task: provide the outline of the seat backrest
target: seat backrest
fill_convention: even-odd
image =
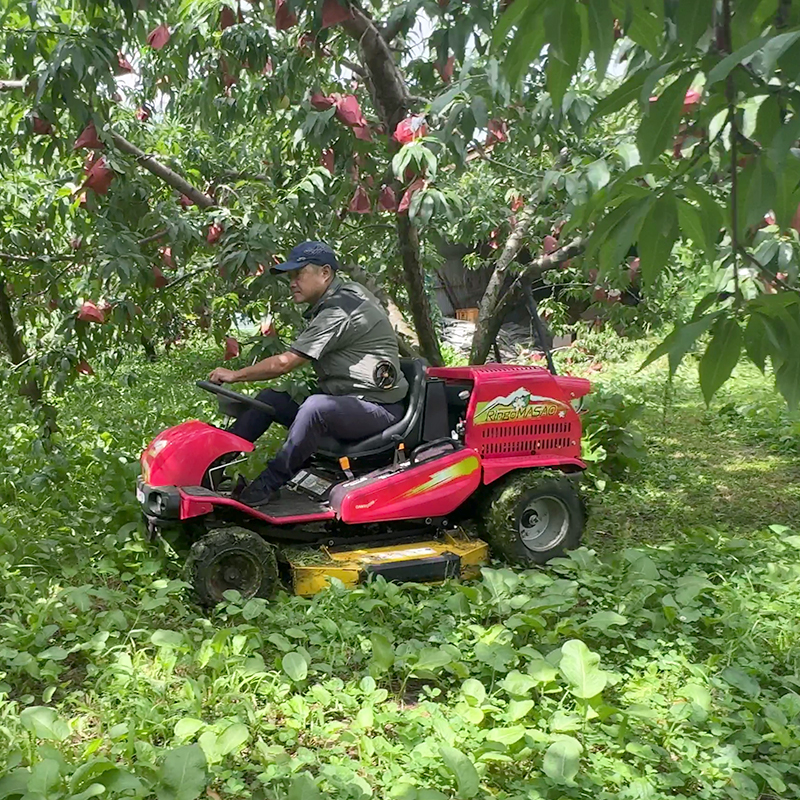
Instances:
[[[385,441],[391,441],[391,437],[394,433],[401,432],[412,439],[419,439],[424,407],[426,375],[426,367],[423,360],[410,358],[400,358],[400,367],[409,384],[409,388],[405,401],[405,412],[402,418],[388,429],[380,434]],[[407,441],[406,447],[410,448],[417,445],[418,441]]]

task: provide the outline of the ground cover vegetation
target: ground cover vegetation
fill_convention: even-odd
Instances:
[[[647,344],[634,344],[619,361],[608,357],[614,343],[596,335],[583,350],[558,356],[580,375],[591,368],[601,401],[587,419],[591,521],[584,548],[544,569],[517,571],[495,561],[474,584],[400,587],[378,581],[353,592],[334,588],[308,601],[283,594],[273,602],[230,600],[208,615],[195,606],[174,552],[149,544],[141,534],[132,484],[141,447],[153,432],[189,416],[211,416],[212,406],[190,382],[216,359],[216,349],[198,343],[152,365],[143,358],[122,364],[116,373],[86,377],[60,402],[58,447],[46,450],[21,398],[10,412],[0,472],[3,600],[0,615],[1,797],[368,797],[424,798],[479,797],[792,797],[800,784],[796,758],[800,728],[796,617],[799,535],[797,439],[769,383],[754,369],[740,371],[710,410],[700,402],[693,370],[684,366],[672,380],[656,366],[638,373]]]

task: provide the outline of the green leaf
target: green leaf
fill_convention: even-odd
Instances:
[[[392,646],[386,637],[378,633],[371,634],[372,654],[371,664],[375,667],[378,672],[386,672],[394,665],[395,659],[395,655]]]
[[[678,3],[677,17],[678,29],[678,35],[681,42],[690,51],[712,23],[712,17],[716,0],[693,0],[689,2]]]
[[[778,178],[773,207],[777,223],[782,230],[788,229],[800,205],[800,160],[791,154],[783,163],[781,167],[777,172]]]
[[[490,730],[487,734],[487,740],[507,746],[511,746],[519,741],[525,736],[526,730],[523,726],[513,726],[511,727],[497,727]]]
[[[708,405],[716,392],[730,376],[739,359],[743,340],[742,331],[737,320],[730,317],[723,317],[716,323],[711,340],[699,364],[699,378],[702,391]]]
[[[724,80],[737,65],[749,58],[760,49],[764,44],[770,40],[771,36],[763,36],[749,42],[734,52],[725,57],[712,68],[707,76],[706,89],[708,89],[720,80]]]
[[[560,109],[567,88],[578,67],[582,48],[582,27],[576,4],[572,2],[557,2],[548,6],[544,15],[545,32],[549,46],[547,61],[547,84],[554,110]]]
[[[791,149],[800,136],[800,114],[796,113],[791,117],[781,122],[767,149],[767,156],[771,163],[777,174],[780,174],[780,170],[787,158]]]
[[[531,690],[537,686],[538,682],[535,678],[524,674],[516,670],[512,670],[503,680],[500,684],[505,691],[512,695],[521,696],[525,696],[529,694]]]
[[[174,734],[179,740],[183,740],[192,736],[199,730],[205,726],[205,724],[202,720],[187,717],[182,719],[175,723],[174,730]]]
[[[599,630],[606,631],[613,626],[623,626],[628,624],[628,618],[613,611],[599,611],[594,614],[586,621],[585,626],[590,628],[594,628]]]
[[[690,209],[683,208],[684,219],[682,223],[679,222],[682,231],[704,250],[711,261],[716,257],[717,243],[721,229],[724,225],[724,212],[718,201],[714,199],[704,187],[697,183],[691,183],[685,187],[686,195],[698,204],[700,212],[699,216],[700,228],[702,232],[702,243],[695,240],[694,236],[700,235],[696,227],[697,215],[693,215]],[[679,209],[679,221],[681,213]]]
[[[41,651],[38,655],[38,659],[45,660],[60,661],[65,659],[69,654],[70,652],[59,646],[54,646]]]
[[[706,228],[700,212],[689,202],[679,199],[677,204],[679,227],[684,237],[692,240],[697,247],[705,251],[709,261],[713,261],[716,254],[716,249],[710,245]]]
[[[762,74],[766,73],[765,77],[773,71],[778,60],[786,51],[800,39],[800,32],[796,31],[790,33],[780,34],[770,39],[761,50],[760,66],[760,70]]]
[[[592,0],[587,4],[589,37],[590,43],[594,56],[596,71],[596,79],[599,84],[605,76],[610,58],[614,45],[614,19],[609,0]]]
[[[480,789],[480,783],[477,771],[472,761],[465,753],[451,746],[443,745],[440,750],[445,766],[455,776],[459,797],[468,798],[475,797]]]
[[[780,772],[776,768],[770,764],[757,762],[753,762],[752,766],[753,770],[765,780],[773,791],[779,794],[783,794],[787,787]]]
[[[493,31],[492,44],[492,51],[496,52],[501,46],[514,26],[520,24],[523,16],[532,10],[543,4],[544,0],[520,0],[507,6],[505,10],[500,17]]]
[[[177,631],[165,629],[159,629],[152,634],[150,640],[152,644],[164,647],[180,647],[184,642],[183,635]]]
[[[745,694],[752,698],[758,697],[761,693],[761,688],[758,682],[752,677],[739,668],[731,666],[726,668],[722,671],[721,676],[728,684],[738,689]]]
[[[643,71],[636,72],[610,94],[599,101],[595,107],[590,117],[590,121],[621,110],[636,100],[640,96],[643,86],[651,71]]]
[[[435,672],[452,663],[452,655],[439,648],[423,648],[419,653],[418,659],[414,666],[414,671],[428,671]]]
[[[694,77],[694,73],[689,72],[677,77],[664,91],[655,103],[650,105],[639,126],[637,133],[637,144],[643,164],[648,164],[668,147],[677,128],[686,93]]]
[[[588,180],[593,192],[595,192],[607,185],[610,180],[610,173],[607,165],[604,159],[598,159],[588,166],[587,173],[587,180]]]
[[[640,371],[648,366],[663,356],[669,356],[670,373],[674,374],[683,358],[699,337],[708,330],[720,313],[719,312],[702,317],[687,324],[677,324],[673,330],[647,357],[640,367]]]
[[[581,755],[583,748],[579,741],[572,737],[563,737],[550,745],[545,753],[543,764],[543,770],[550,779],[558,783],[571,784],[578,773]]]
[[[67,722],[61,719],[53,708],[43,706],[35,706],[23,709],[19,715],[20,721],[25,728],[33,733],[36,738],[52,741],[64,741],[70,734],[70,728]]]
[[[761,314],[755,313],[750,316],[744,332],[744,345],[748,356],[763,374],[766,366],[766,359],[769,354],[769,349],[765,327],[765,322],[764,318]]]
[[[473,704],[477,706],[481,705],[484,701],[486,697],[486,690],[483,684],[479,681],[469,677],[462,685],[462,694],[467,698],[473,701]]]
[[[653,55],[657,55],[660,50],[664,32],[663,9],[663,0],[643,0],[639,0],[639,5],[626,30],[626,35]]]
[[[282,666],[284,671],[292,680],[298,682],[306,679],[308,672],[308,666],[304,657],[298,652],[294,651],[284,655],[282,659]]]
[[[238,753],[249,739],[249,730],[243,723],[234,723],[226,728],[218,738],[216,744],[216,748],[220,755],[227,755],[233,753]]]
[[[586,699],[595,697],[605,688],[607,681],[607,675],[598,667],[600,660],[599,654],[589,650],[583,641],[573,639],[567,642],[561,648],[562,655],[559,665],[559,669],[570,685],[570,692],[577,697]]]
[[[160,800],[195,800],[202,794],[207,782],[206,768],[207,764],[205,756],[199,744],[193,744],[176,748],[169,751],[164,759],[159,775],[159,784],[156,794]]]
[[[287,800],[323,800],[323,794],[317,786],[311,774],[307,770],[297,774],[293,779],[287,795]]]
[[[790,357],[786,359],[776,371],[776,384],[779,391],[786,401],[791,410],[796,410],[800,404],[800,358],[796,353],[792,353]]]
[[[739,223],[742,230],[759,223],[767,212],[772,209],[775,200],[777,189],[776,178],[769,168],[765,159],[759,157],[754,160],[747,184],[743,212],[740,216]]]
[[[460,85],[456,85],[436,97],[432,102],[430,108],[430,113],[434,115],[440,114],[463,90]]]
[[[600,248],[599,263],[601,272],[616,268],[621,262],[638,236],[643,221],[655,201],[653,195],[641,200],[631,199],[626,205],[626,213],[608,233]]]
[[[639,236],[637,248],[641,263],[641,273],[646,287],[652,287],[666,264],[675,242],[679,235],[677,203],[672,191],[668,191],[654,203],[643,223]]]
[[[552,0],[526,0],[520,3],[522,17],[518,21],[517,29],[508,50],[504,64],[504,68],[511,84],[516,84],[527,70],[530,64],[538,58],[545,40],[545,32],[541,17],[541,10],[549,4]]]
[[[483,130],[487,128],[488,122],[488,110],[486,102],[480,95],[475,95],[472,100],[470,106],[478,129]]]

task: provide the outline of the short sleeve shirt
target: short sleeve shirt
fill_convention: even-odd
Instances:
[[[310,322],[289,349],[312,362],[321,392],[333,395],[354,395],[368,401],[389,404],[400,402],[407,394],[408,384],[400,368],[397,338],[386,313],[372,294],[358,283],[346,283],[336,277],[320,300],[304,314]]]

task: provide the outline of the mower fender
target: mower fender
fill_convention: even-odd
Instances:
[[[477,452],[470,448],[461,448],[446,454],[400,468],[376,473],[336,487],[331,494],[331,506],[343,522],[351,524],[444,517],[452,513],[476,491],[481,481],[481,461]]]
[[[142,481],[152,487],[165,486],[200,486],[208,467],[220,457],[229,453],[250,452],[255,447],[252,443],[230,432],[201,421],[192,420],[165,430],[154,439],[141,455]]]

